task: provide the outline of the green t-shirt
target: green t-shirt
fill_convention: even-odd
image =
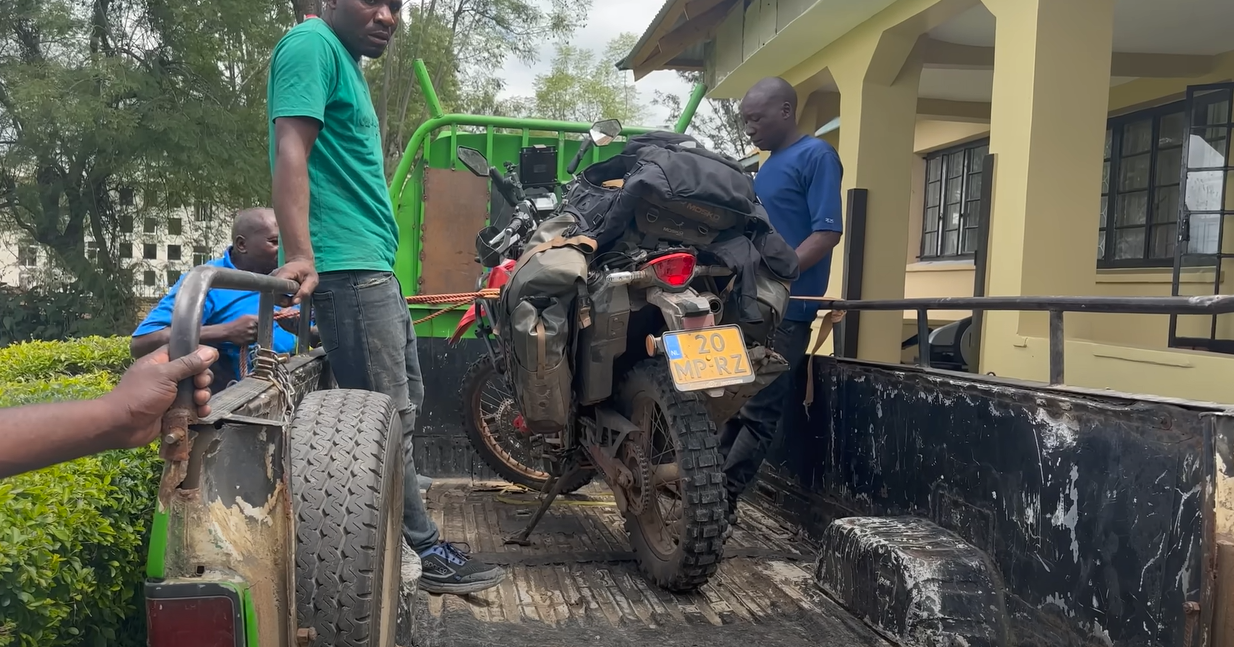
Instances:
[[[274,119],[286,117],[305,117],[317,120],[322,126],[309,160],[310,205],[309,210],[310,235],[318,272],[358,270],[391,271],[398,243],[398,230],[384,177],[384,164],[378,121],[367,84],[358,62],[351,56],[329,26],[322,19],[309,19],[289,31],[276,46],[272,55],[268,91],[270,158],[272,172],[275,161]]]

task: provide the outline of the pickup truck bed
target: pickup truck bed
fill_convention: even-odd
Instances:
[[[420,595],[418,647],[548,647],[586,645],[597,647],[752,647],[886,647],[888,643],[815,589],[812,583],[813,549],[771,519],[743,503],[742,522],[728,542],[725,559],[717,576],[700,591],[684,595],[669,594],[646,583],[632,558],[612,495],[601,485],[591,484],[578,495],[561,498],[550,510],[532,538],[532,547],[503,546],[503,538],[519,530],[536,507],[535,495],[503,485],[444,479],[435,481],[427,493],[428,506],[446,538],[469,543],[475,557],[507,566],[509,577],[495,590],[466,597]]]

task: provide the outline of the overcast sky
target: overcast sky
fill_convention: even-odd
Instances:
[[[590,48],[601,54],[610,40],[626,31],[641,35],[653,20],[663,4],[664,0],[593,0],[593,6],[586,19],[586,26],[573,34],[572,43],[577,46]],[[503,76],[507,83],[503,96],[531,96],[534,92],[534,80],[537,75],[548,73],[555,45],[553,41],[546,41],[541,49],[538,62],[533,66],[528,66],[517,60],[509,60],[504,67]],[[651,74],[636,83],[642,102],[649,107],[651,122],[643,125],[652,126],[661,125],[667,117],[667,110],[650,104],[656,90],[678,94],[684,99],[690,92],[689,85],[680,81],[675,72],[659,71]]]

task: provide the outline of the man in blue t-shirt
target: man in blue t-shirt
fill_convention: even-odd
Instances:
[[[756,84],[743,98],[740,108],[747,134],[759,149],[771,153],[756,175],[754,188],[775,229],[798,253],[800,275],[790,291],[793,296],[824,296],[828,285],[832,251],[841,239],[842,219],[840,188],[843,167],[833,146],[815,137],[801,135],[797,128],[797,93],[791,85],[781,78],[766,78]],[[774,339],[774,350],[784,356],[792,368],[755,396],[721,431],[721,451],[725,458],[730,525],[736,523],[737,499],[753,481],[778,431],[787,401],[796,390],[794,380],[804,361],[818,304],[802,301],[792,301]]]
[[[249,347],[257,341],[259,294],[255,292],[215,289],[209,292],[204,304],[200,342],[219,349],[219,358],[212,368],[214,376],[212,391],[216,392],[242,377],[241,348],[245,349],[245,361]],[[266,208],[254,208],[241,211],[234,218],[232,229],[232,244],[220,258],[210,261],[206,265],[268,274],[278,267],[279,232],[273,210]],[[168,343],[174,302],[185,277],[181,277],[132,334],[131,352],[136,359],[148,354]],[[273,332],[273,350],[284,353],[294,351],[296,336],[277,325]]]

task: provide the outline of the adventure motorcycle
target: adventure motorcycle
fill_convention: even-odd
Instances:
[[[506,479],[543,490],[547,494],[529,524],[513,541],[524,544],[556,496],[583,486],[599,472],[612,490],[640,565],[657,585],[676,591],[696,589],[719,567],[727,526],[727,498],[716,429],[788,367],[786,361],[767,346],[788,302],[788,282],[760,268],[757,278],[759,318],[744,321],[735,308],[725,308],[738,282],[731,268],[698,261],[718,233],[747,226],[731,214],[686,204],[687,223],[678,212],[651,206],[641,210],[618,241],[599,249],[595,240],[579,234],[586,191],[621,191],[620,180],[601,185],[579,176],[563,189],[566,199],[549,210],[537,208],[524,189],[528,170],[502,177],[477,150],[459,148],[459,160],[477,176],[489,176],[515,210],[506,226],[486,228],[477,238],[478,258],[491,269],[484,285],[503,288],[499,298],[476,301],[469,321],[461,322],[456,338],[474,321],[489,353],[469,371],[463,389],[468,431],[477,451]],[[589,147],[610,143],[621,131],[619,122],[597,122],[567,171],[572,175]]]

